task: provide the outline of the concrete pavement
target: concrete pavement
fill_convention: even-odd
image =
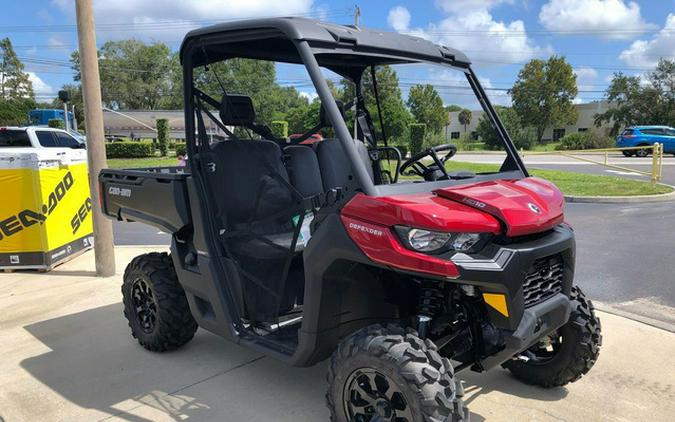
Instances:
[[[108,278],[95,278],[93,272],[93,253],[89,252],[49,273],[20,272],[0,275],[0,409],[0,418],[6,422],[27,421],[90,421],[109,420],[139,422],[188,420],[203,421],[317,421],[328,420],[323,397],[325,390],[325,362],[311,368],[293,368],[230,343],[202,330],[186,347],[172,353],[156,354],[145,351],[132,339],[122,314],[120,290],[121,274],[132,257],[148,250],[140,247],[117,247],[118,275]],[[675,334],[612,315],[600,313],[603,325],[604,343],[599,361],[593,370],[581,380],[564,388],[546,390],[521,384],[500,368],[484,374],[461,373],[460,378],[466,380],[466,398],[474,421],[552,420],[589,421],[669,421],[675,411]]]

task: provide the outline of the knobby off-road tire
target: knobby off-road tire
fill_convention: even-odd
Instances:
[[[151,351],[158,352],[173,350],[187,343],[193,338],[198,326],[191,313],[184,291],[178,281],[170,256],[166,253],[150,253],[135,257],[127,267],[124,274],[122,289],[124,312],[133,336],[145,348]]]
[[[343,340],[331,357],[327,379],[329,386],[326,398],[332,422],[353,422],[370,421],[374,413],[381,416],[381,421],[396,420],[414,422],[468,421],[468,412],[462,402],[463,391],[460,384],[455,382],[453,367],[448,359],[440,356],[433,342],[421,340],[413,330],[406,330],[397,325],[372,325],[356,332]]]
[[[512,360],[505,362],[502,366],[510,370],[515,377],[527,383],[548,388],[562,386],[578,380],[590,370],[598,359],[602,340],[600,320],[595,316],[593,304],[583,293],[576,285],[572,289],[570,298],[573,302],[573,308],[568,322],[557,331],[562,339],[560,347],[550,359],[540,361],[533,359],[527,362]]]

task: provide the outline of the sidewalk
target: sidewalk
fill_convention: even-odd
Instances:
[[[325,362],[311,368],[293,368],[230,343],[202,330],[186,347],[172,353],[156,354],[145,351],[131,337],[121,311],[120,280],[124,267],[132,257],[148,250],[140,247],[117,247],[117,276],[97,279],[93,273],[93,253],[89,252],[47,274],[24,272],[0,275],[0,417],[5,422],[28,421],[88,421],[111,420],[137,422],[166,420],[217,421],[325,421],[328,417],[324,403],[325,383]],[[601,312],[604,342],[599,361],[591,372],[581,380],[564,388],[546,390],[521,384],[500,368],[485,374],[461,373],[460,378],[466,380],[466,401],[472,413],[472,421],[617,421],[669,421],[675,412],[675,334]]]

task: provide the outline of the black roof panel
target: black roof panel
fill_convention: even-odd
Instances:
[[[261,53],[266,59],[284,61],[286,54],[280,51],[278,58],[270,56],[270,51],[264,53],[260,35],[266,31],[291,41],[302,40],[308,41],[313,48],[319,48],[322,54],[331,54],[331,49],[340,49],[335,54],[344,54],[346,50],[352,49],[363,54],[371,53],[381,58],[385,63],[388,56],[394,61],[405,57],[411,60],[427,60],[436,62],[451,61],[460,65],[467,65],[471,62],[462,52],[436,44],[421,38],[392,32],[382,31],[353,26],[333,24],[310,19],[293,17],[284,17],[227,22],[193,30],[186,35],[181,46],[181,59],[188,42],[197,38],[222,36],[223,43],[235,40],[239,42],[253,41],[258,43],[251,48],[261,47]]]

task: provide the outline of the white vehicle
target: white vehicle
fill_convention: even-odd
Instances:
[[[53,151],[60,150],[85,149],[85,144],[77,139],[72,135],[64,130],[60,129],[45,127],[27,126],[29,127],[0,127],[0,151],[9,152],[6,150],[10,149],[14,152],[24,152],[48,149]]]

